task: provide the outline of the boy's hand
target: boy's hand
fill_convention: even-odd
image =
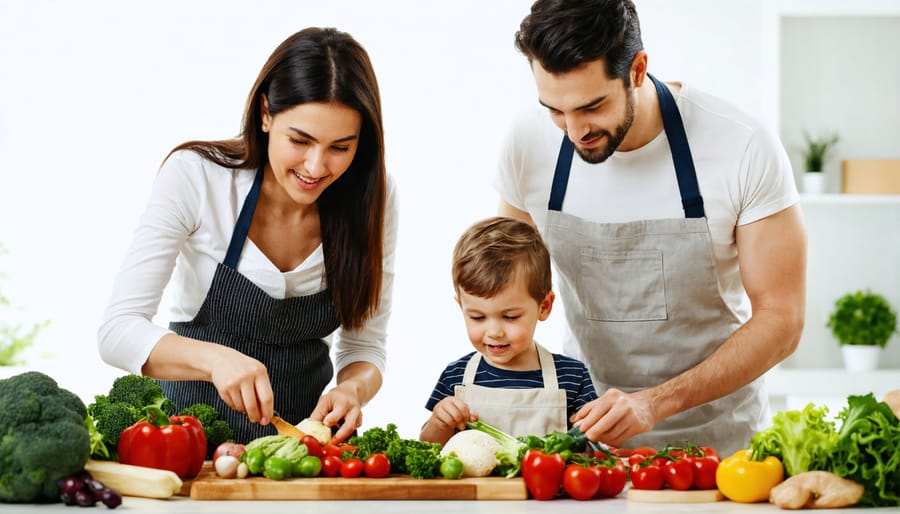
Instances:
[[[455,397],[446,397],[435,405],[431,418],[436,423],[439,428],[446,430],[464,430],[468,422],[477,420],[477,414],[470,411],[468,405],[461,400]]]
[[[445,444],[457,430],[465,430],[467,422],[477,420],[477,414],[470,411],[466,403],[454,397],[447,397],[436,404],[433,409],[432,414],[423,427],[420,436],[420,440]]]

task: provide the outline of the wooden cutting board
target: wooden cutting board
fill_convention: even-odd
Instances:
[[[336,477],[296,478],[278,481],[260,477],[240,479],[224,479],[207,470],[189,483],[189,496],[195,500],[523,500],[527,499],[527,490],[521,478],[508,479],[501,477],[467,478],[457,480],[439,479],[416,479],[405,476],[392,476],[381,478],[346,478]]]
[[[714,502],[724,500],[724,497],[718,489],[706,490],[691,490],[681,491],[668,489],[656,490],[642,490],[630,488],[626,494],[627,499],[636,502],[659,503],[701,503]]]

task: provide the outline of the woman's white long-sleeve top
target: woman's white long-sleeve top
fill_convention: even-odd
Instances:
[[[195,317],[205,299],[217,266],[224,258],[236,220],[257,170],[224,168],[190,151],[179,151],[168,158],[155,179],[149,202],[141,218],[132,242],[114,282],[111,298],[98,331],[99,352],[105,363],[139,375],[151,351],[161,338],[173,331],[154,322],[164,291],[168,294],[171,305],[167,322],[190,321]],[[370,362],[383,372],[386,359],[386,330],[391,308],[398,220],[397,200],[394,182],[389,175],[387,183],[383,276],[380,304],[375,314],[358,330],[338,329],[326,342],[333,346],[336,371],[356,361]],[[293,270],[281,272],[248,238],[238,263],[237,270],[271,296],[279,299],[313,294],[325,289],[325,266],[321,244],[308,258]]]

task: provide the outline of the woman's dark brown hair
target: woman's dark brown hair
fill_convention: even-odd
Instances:
[[[249,95],[243,117],[241,134],[236,139],[216,141],[190,141],[177,146],[169,155],[180,150],[191,150],[222,166],[231,168],[256,169],[267,163],[268,134],[262,130],[262,97],[267,97],[269,113],[273,116],[301,104],[313,102],[339,102],[361,113],[362,123],[357,151],[348,170],[319,196],[318,204],[327,283],[342,325],[346,328],[359,328],[378,308],[381,293],[386,192],[383,128],[379,88],[368,54],[351,36],[332,28],[307,28],[291,36],[276,48],[264,65]]]

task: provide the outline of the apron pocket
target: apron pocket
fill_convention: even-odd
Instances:
[[[667,312],[662,250],[633,250],[619,251],[601,250],[594,248],[581,248],[581,282],[575,286],[581,289],[580,296],[586,300],[585,311],[588,319],[596,321],[650,321],[667,319]]]

